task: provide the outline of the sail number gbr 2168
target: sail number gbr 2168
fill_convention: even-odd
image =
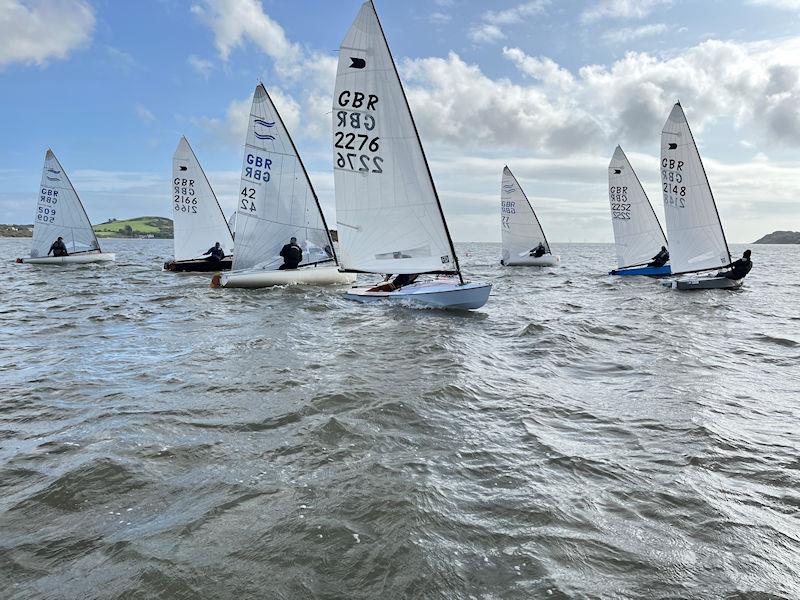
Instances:
[[[336,97],[337,108],[335,116],[334,147],[336,168],[364,173],[382,173],[384,159],[378,155],[380,148],[380,138],[374,134],[377,124],[375,112],[379,99],[377,95],[356,91],[344,90]]]

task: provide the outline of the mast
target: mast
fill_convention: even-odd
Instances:
[[[504,167],[508,170],[517,186],[520,191],[525,199],[531,211],[538,227],[542,234],[546,248],[548,253],[552,254],[550,246],[540,222],[527,196],[519,182],[516,177],[507,165]]]
[[[69,186],[72,190],[88,224],[94,240],[95,249],[99,252],[101,251],[98,239],[80,198],[68,175],[52,150],[48,147],[48,153],[52,154],[53,158],[60,168]],[[73,248],[75,247],[74,228],[71,233],[72,236]],[[84,251],[88,253],[92,251]],[[74,255],[77,252],[73,252]]]
[[[211,185],[204,170],[200,164],[188,140],[184,135],[182,138],[186,143],[191,153],[195,163],[196,163],[206,182],[220,213],[221,217],[227,228],[232,240],[233,236],[233,233],[221,207],[212,186]]]
[[[701,157],[699,161],[702,170],[703,176],[708,187],[715,213],[724,242],[728,258],[728,266],[730,266],[733,262],[731,258],[730,251],[721,221],[716,203],[705,169],[702,159]],[[690,137],[699,157],[699,151],[690,126],[684,115],[686,122],[687,129],[689,132]],[[688,273],[711,270],[713,269],[701,269],[701,270],[685,272]],[[676,103],[683,113],[683,110],[680,101]]]
[[[655,222],[658,226],[662,239],[668,248],[668,241],[659,220],[639,178],[637,173],[633,168],[623,149],[618,144],[618,146],[630,171],[633,175],[638,185],[641,190]],[[619,268],[630,268],[647,265],[649,261],[645,261],[643,262],[624,266]]]
[[[387,39],[373,2],[373,0],[367,0],[372,9],[388,52],[390,61],[394,70],[395,75],[400,83],[400,90],[413,127],[431,185],[442,221],[446,235],[455,264],[460,283],[463,285],[464,281],[452,238],[450,233],[432,175],[411,109],[401,80]]]
[[[328,240],[335,264],[338,266],[338,261],[328,226],[317,195],[300,155],[294,143],[288,128],[285,125],[279,112],[273,102],[263,83],[259,83],[259,87],[263,90],[269,102],[275,110],[274,111],[284,130],[295,154],[305,177],[309,184],[309,188],[314,199],[318,212],[321,217],[326,236]],[[315,264],[328,261],[319,261]]]

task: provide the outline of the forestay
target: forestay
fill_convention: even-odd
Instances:
[[[397,71],[372,2],[363,4],[340,49],[333,105],[333,118],[335,191],[341,264],[347,270],[377,273],[459,273],[458,263],[424,153]]]
[[[197,159],[186,138],[182,137],[173,156],[173,190],[174,252],[176,262],[202,258],[204,253],[218,241],[227,256],[233,253],[233,238],[218,201]]]
[[[665,123],[661,138],[661,175],[667,232],[670,243],[670,259],[673,274],[687,273],[724,267],[731,263],[730,254],[714,200],[699,153],[680,103],[676,103]]]
[[[609,166],[608,176],[609,186],[609,197],[615,241],[618,268],[622,269],[645,264],[657,254],[662,246],[667,246],[667,242],[657,217],[639,179],[634,171],[621,147],[617,145]]]
[[[34,221],[33,240],[30,256],[34,258],[47,256],[51,245],[58,237],[62,237],[69,253],[90,252],[100,252],[99,244],[86,213],[74,188],[59,162],[52,151],[48,149],[45,159]]]
[[[255,89],[248,126],[243,162],[239,199],[235,223],[235,247],[233,270],[256,268],[276,271],[284,262],[279,252],[295,236],[303,251],[303,259],[299,266],[335,260],[333,245],[318,200],[292,140],[263,84],[259,84]]]
[[[548,255],[551,250],[538,219],[527,197],[507,165],[503,171],[501,187],[501,216],[502,250],[503,259],[525,255],[542,243]]]

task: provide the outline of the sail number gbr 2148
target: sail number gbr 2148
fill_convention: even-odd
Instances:
[[[377,125],[375,110],[379,100],[378,96],[357,91],[343,90],[337,97],[336,101],[338,106],[335,117],[334,146],[336,168],[364,173],[382,173],[384,159],[378,155],[380,148],[380,138],[374,133]]]
[[[686,187],[683,183],[683,173],[684,161],[671,159],[664,157],[661,162],[662,190],[665,207],[670,206],[678,208],[684,208],[686,199]]]

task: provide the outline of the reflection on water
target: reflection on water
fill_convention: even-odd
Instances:
[[[563,266],[550,269],[501,268],[498,244],[460,245],[461,259],[468,277],[493,283],[492,298],[483,310],[467,314],[345,302],[334,289],[295,287],[264,290],[210,290],[208,277],[161,272],[159,267],[172,251],[169,240],[104,242],[118,264],[57,268],[2,263],[4,286],[0,303],[0,492],[0,588],[8,598],[540,598],[795,598],[800,596],[798,416],[800,340],[798,247],[755,246],[755,267],[742,290],[677,293],[646,279],[612,279],[613,250],[605,245],[554,245]],[[0,240],[4,257],[25,254],[29,240]]]

